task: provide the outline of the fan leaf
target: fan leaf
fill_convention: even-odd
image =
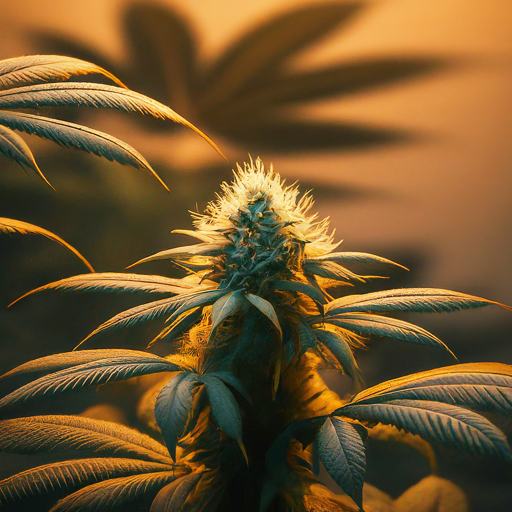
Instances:
[[[352,295],[339,298],[329,303],[325,310],[327,316],[350,312],[369,312],[373,313],[394,312],[432,312],[436,313],[481,307],[498,303],[481,298],[453,291],[438,289],[416,288],[388,290],[361,295]]]
[[[150,437],[119,424],[77,416],[63,416],[36,416],[0,421],[0,449],[5,452],[21,454],[32,454],[46,452],[65,452],[69,450],[85,451],[103,457],[107,456],[123,458],[128,457],[146,461],[164,464],[173,464],[165,447]]]
[[[175,470],[167,472],[152,473],[112,479],[96,483],[80,490],[59,501],[49,512],[84,512],[98,512],[117,511],[135,503],[148,501],[153,499],[162,487],[186,474],[189,470],[182,468],[176,468]]]
[[[101,74],[114,82],[120,86],[126,88],[124,84],[112,74],[101,67],[86,61],[66,56],[52,55],[34,55],[28,56],[13,58],[0,61],[0,90],[31,84],[54,81],[61,81],[69,79],[71,76],[91,74]]]
[[[168,471],[173,468],[169,465],[130,459],[114,458],[94,458],[90,459],[74,460],[54,463],[27,470],[0,482],[0,506],[5,506],[19,501],[49,494],[60,496],[99,481],[138,474]]]
[[[277,314],[274,308],[271,303],[259,296],[251,293],[247,293],[246,296],[247,300],[252,304],[271,321],[278,331],[281,339],[282,337],[282,331]]]
[[[87,267],[92,273],[94,270],[87,260],[73,247],[55,234],[43,228],[19,220],[4,218],[0,218],[0,232],[27,234],[36,234],[41,235],[60,244],[69,250],[79,258]]]
[[[210,336],[210,340],[213,340],[218,328],[223,321],[240,310],[246,302],[243,291],[237,290],[238,291],[231,292],[218,299],[213,305],[211,312],[211,318],[212,324]]]
[[[173,460],[176,460],[176,447],[179,440],[184,434],[193,408],[194,398],[194,391],[198,384],[198,379],[196,374],[183,372],[173,377],[161,390],[157,398],[155,408],[155,416],[157,424],[160,428],[168,450]]]
[[[311,261],[331,261],[337,263],[355,263],[372,264],[376,263],[389,265],[399,267],[405,270],[409,270],[400,264],[379,256],[367,253],[355,252],[340,252],[338,253],[330,253],[326,255],[312,258],[305,258],[305,264],[307,264]]]
[[[306,295],[314,301],[322,314],[323,314],[323,305],[327,302],[325,297],[323,293],[319,290],[308,284],[296,281],[278,281],[275,286],[275,289],[279,290],[292,291],[304,294]]]
[[[178,366],[162,358],[150,354],[142,353],[145,355],[129,356],[121,356],[98,360],[65,369],[42,377],[19,388],[0,400],[0,409],[7,409],[38,397],[50,396],[70,390],[79,389],[85,387],[93,387],[110,382],[125,380],[138,376],[162,372],[172,372],[181,370]]]
[[[340,281],[347,281],[355,280],[364,282],[364,278],[354,273],[332,261],[325,261],[306,260],[303,267],[304,271],[308,273],[313,274],[329,279]],[[368,275],[363,277],[369,277]]]
[[[68,106],[116,109],[125,112],[133,112],[162,119],[168,119],[181,124],[191,129],[204,139],[222,156],[222,152],[212,140],[200,130],[181,116],[165,105],[153,99],[131,90],[108,85],[89,83],[54,83],[48,84],[35,85],[0,91],[0,109],[6,109],[56,107]]]
[[[346,494],[351,497],[362,510],[362,491],[366,462],[364,446],[361,437],[356,428],[348,422],[336,417],[327,418],[317,436],[317,444],[320,459],[330,475]]]
[[[187,499],[201,479],[203,472],[198,471],[182,477],[176,480],[160,490],[160,491],[151,505],[150,512],[179,512],[185,510],[184,506]]]
[[[124,165],[128,165],[147,172],[157,179],[165,189],[169,191],[167,187],[143,156],[128,144],[105,133],[73,123],[25,113],[0,111],[0,124],[10,128],[50,140],[64,147],[78,149],[105,158],[110,161],[115,161]]]
[[[376,404],[349,404],[335,411],[335,415],[342,415],[361,420],[368,420],[393,425],[404,430],[420,436],[426,440],[461,450],[474,455],[493,455],[512,461],[512,455],[505,436],[502,432],[485,418],[471,411],[456,406],[430,401],[404,400],[391,400]]]

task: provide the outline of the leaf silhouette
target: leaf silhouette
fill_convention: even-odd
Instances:
[[[69,250],[84,262],[84,263],[91,272],[94,272],[94,270],[87,260],[73,247],[58,236],[51,232],[45,229],[35,225],[18,220],[5,218],[0,218],[0,232],[27,234],[36,234],[44,236],[60,244]]]
[[[190,415],[192,411],[194,398],[194,390],[198,384],[198,380],[196,374],[183,372],[176,375],[162,388],[157,398],[155,408],[155,416],[157,423],[160,428],[168,450],[173,460],[176,460],[176,447],[180,438],[184,435]]]
[[[94,458],[59,462],[27,470],[7,479],[0,481],[0,506],[5,506],[26,499],[42,496],[49,494],[60,496],[96,482],[118,477],[123,477],[137,474],[152,473],[171,470],[173,466],[129,459],[115,458]]]
[[[50,396],[70,390],[86,387],[91,387],[106,383],[129,379],[138,376],[161,372],[167,372],[180,371],[179,367],[162,358],[148,353],[143,356],[121,356],[98,360],[65,369],[42,377],[19,388],[0,400],[0,408],[9,408],[41,396]]]
[[[103,157],[110,161],[115,161],[122,164],[131,166],[147,172],[152,175],[169,191],[167,186],[156,173],[142,155],[129,145],[120,140],[105,133],[72,123],[30,114],[9,112],[0,110],[0,124],[15,130],[21,131],[48,139],[64,147],[77,149]]]
[[[183,510],[188,497],[201,479],[204,473],[197,471],[177,479],[162,489],[158,494],[152,504],[150,512],[179,512]]]
[[[416,434],[429,441],[461,450],[474,455],[494,455],[512,461],[512,455],[505,436],[502,432],[485,418],[475,413],[460,407],[432,401],[406,400],[392,400],[373,404],[349,404],[337,410],[335,414],[343,415],[360,420],[368,420],[390,424],[409,432]]]
[[[345,493],[353,499],[362,510],[362,492],[366,461],[364,446],[360,435],[354,426],[339,418],[333,417],[327,419],[317,435],[319,457],[328,472]]]
[[[0,421],[0,447],[2,451],[20,454],[31,454],[45,452],[60,452],[74,449],[80,451],[92,452],[102,457],[134,458],[145,461],[154,462],[161,464],[172,464],[172,460],[164,446],[146,435],[119,424],[77,416],[66,416],[37,416],[6,420]]]
[[[126,87],[121,81],[110,72],[95,64],[86,61],[64,56],[56,55],[30,55],[32,56],[19,57],[0,61],[0,90],[5,89],[43,82],[66,80],[72,76],[97,73],[103,75],[117,84],[122,87]]]
[[[320,261],[331,261],[339,264],[342,263],[351,263],[351,262],[367,264],[372,264],[379,263],[394,266],[408,270],[407,268],[390,260],[373,254],[357,252],[340,252],[338,253],[334,252],[326,255],[313,258],[305,258],[305,265],[307,265],[311,262]]]
[[[52,508],[50,512],[81,512],[85,510],[89,512],[104,512],[118,510],[131,504],[153,499],[157,494],[159,490],[170,482],[185,475],[188,471],[182,468],[167,472],[152,473],[112,479],[96,483],[86,487],[72,494],[61,500]]]

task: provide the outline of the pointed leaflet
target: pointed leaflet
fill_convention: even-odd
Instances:
[[[172,234],[182,234],[187,235],[191,237],[196,238],[206,243],[210,243],[214,242],[214,236],[213,236],[202,231],[191,230],[181,229],[176,229],[171,231]]]
[[[187,260],[197,256],[215,256],[221,254],[225,248],[229,243],[227,240],[222,242],[216,242],[199,244],[174,248],[173,249],[165,250],[137,261],[128,267],[129,268],[139,264],[151,261],[163,259],[178,260]]]
[[[49,494],[60,496],[99,481],[136,474],[151,473],[162,471],[170,471],[173,467],[168,464],[160,464],[129,459],[115,458],[93,458],[60,462],[49,464],[24,471],[4,480],[0,481],[0,507],[8,505],[19,501]]]
[[[330,253],[326,255],[313,258],[305,258],[305,264],[307,264],[311,261],[331,261],[337,263],[352,263],[350,262],[367,264],[380,263],[399,267],[405,270],[409,270],[406,267],[387,259],[373,254],[357,252],[342,252],[338,253]]]
[[[176,447],[179,440],[184,434],[193,408],[195,390],[198,384],[198,379],[196,373],[187,373],[183,372],[173,377],[161,390],[157,398],[155,408],[155,417],[171,457],[176,461]]]
[[[204,382],[210,406],[213,419],[221,430],[236,441],[240,448],[248,464],[248,459],[242,439],[242,419],[239,407],[233,395],[227,386],[219,379],[208,374],[204,374],[199,379]]]
[[[66,106],[102,108],[109,108],[127,112],[133,112],[162,119],[169,119],[190,128],[204,139],[223,157],[222,153],[214,142],[205,134],[181,116],[165,105],[153,99],[131,90],[108,85],[89,83],[55,83],[49,84],[35,85],[0,91],[0,109],[19,109]]]
[[[180,367],[154,355],[144,353],[144,356],[120,356],[113,358],[103,359],[65,369],[42,377],[19,388],[0,400],[0,408],[9,408],[37,397],[54,395],[63,392],[84,387],[91,387],[106,383],[129,379],[138,376],[162,372],[172,372],[179,371]]]
[[[221,380],[226,384],[237,390],[248,402],[251,402],[250,396],[248,394],[242,381],[236,377],[230,371],[217,371],[209,372],[202,377],[214,377]]]
[[[0,232],[28,234],[38,234],[46,237],[60,244],[68,249],[80,259],[81,259],[90,271],[94,273],[94,270],[87,260],[74,248],[62,239],[53,233],[43,228],[38,227],[38,226],[14,219],[0,218]]]
[[[10,128],[50,140],[64,147],[78,149],[103,157],[110,161],[115,161],[124,165],[128,165],[147,172],[152,175],[169,191],[165,184],[142,155],[129,145],[122,141],[105,133],[83,126],[68,122],[25,113],[0,111],[0,124]]]
[[[486,306],[490,304],[498,304],[489,300],[453,291],[438,289],[416,288],[388,290],[361,295],[352,295],[339,298],[329,303],[326,309],[326,316],[335,315],[348,312],[370,312],[374,313],[387,312],[445,312]]]
[[[374,277],[372,276],[360,276],[333,262],[329,261],[322,261],[308,260],[306,259],[302,269],[306,272],[317,275],[328,279],[337,280],[349,281],[351,280],[364,281],[364,277]]]
[[[275,289],[280,290],[293,291],[301,293],[306,295],[312,299],[316,303],[319,308],[321,313],[323,313],[323,305],[327,302],[322,292],[310,285],[301,282],[295,281],[278,281],[275,286]]]
[[[79,75],[83,75],[95,73],[104,75],[120,86],[126,88],[122,82],[109,72],[101,67],[86,61],[66,56],[52,55],[30,55],[32,56],[17,57],[0,61],[0,89],[5,89],[43,82],[66,80],[72,76]]]
[[[408,399],[437,401],[455,405],[460,405],[497,414],[510,415],[512,411],[512,366],[498,363],[470,363],[432,370],[392,380],[366,390],[353,398],[352,403],[372,403],[400,399]]]
[[[333,417],[327,419],[317,435],[317,443],[320,459],[330,475],[348,496],[362,509],[362,491],[366,463],[364,445],[360,435],[354,426],[339,418]]]
[[[174,471],[154,473],[111,479],[88,486],[60,500],[49,512],[113,512],[129,508],[135,503],[143,503],[152,500],[159,490],[170,482],[187,474],[188,470],[183,467],[177,467]]]
[[[82,450],[102,456],[126,458],[127,457],[164,464],[173,464],[165,447],[150,437],[122,425],[115,423],[78,416],[63,416],[36,416],[0,421],[0,450],[10,453],[25,454],[32,454],[46,452],[59,452],[73,450]]]
[[[2,153],[15,162],[23,168],[29,168],[38,174],[49,186],[53,188],[39,168],[29,147],[22,138],[10,129],[0,125],[0,153]]]
[[[502,432],[485,418],[475,413],[460,407],[437,402],[412,400],[383,400],[382,403],[368,404],[349,403],[334,412],[334,414],[347,416],[359,420],[367,420],[394,425],[399,428],[418,435],[427,440],[477,455],[494,455],[512,461],[512,455],[505,436]]]
[[[179,279],[174,279],[156,275],[147,275],[120,273],[92,273],[94,274],[77,275],[47,284],[30,291],[9,305],[11,305],[27,296],[40,291],[54,289],[60,290],[81,291],[125,291],[135,293],[141,292],[150,293],[168,293],[179,294],[189,291],[193,288],[201,288],[189,282]]]
[[[259,296],[251,293],[247,293],[246,296],[247,300],[252,304],[272,322],[278,331],[281,338],[282,338],[282,330],[276,313],[274,308],[271,303]]]
[[[183,313],[174,320],[170,325],[165,327],[148,345],[147,348],[151,347],[155,343],[164,339],[169,342],[172,342],[178,336],[184,332],[189,330],[202,316],[202,307],[197,307]]]
[[[214,303],[210,314],[212,325],[210,335],[210,340],[213,340],[219,326],[225,319],[239,311],[246,302],[243,290],[236,290],[238,291],[231,292],[223,296]]]
[[[352,379],[356,388],[361,389],[363,385],[363,376],[358,366],[351,348],[347,340],[335,332],[323,329],[314,329],[314,333],[320,342],[329,350],[339,363],[343,369]]]
[[[145,352],[132,350],[112,349],[97,349],[93,350],[88,350],[68,352],[46,356],[38,359],[32,360],[19,366],[0,376],[0,380],[14,376],[29,375],[34,377],[35,375],[59,371],[69,367],[92,362],[98,360],[125,356],[134,357],[154,357],[156,361],[161,361],[161,357]]]
[[[160,491],[151,505],[150,512],[179,512],[185,510],[185,503],[195,487],[201,479],[203,472],[198,471],[182,477],[176,480],[162,489]]]
[[[163,299],[129,309],[113,317],[99,326],[78,345],[79,346],[93,336],[107,329],[133,325],[138,322],[151,320],[171,311],[171,315],[167,320],[171,323],[183,313],[195,307],[208,305],[214,302],[225,294],[230,290],[222,290],[209,290],[189,293],[170,298]]]
[[[373,335],[392,338],[416,344],[442,347],[455,357],[448,347],[440,340],[435,336],[424,329],[410,323],[395,319],[376,315],[360,313],[347,313],[325,318],[325,322],[362,335]]]

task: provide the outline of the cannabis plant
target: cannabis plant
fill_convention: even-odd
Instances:
[[[237,169],[232,185],[224,184],[217,200],[209,204],[204,214],[193,213],[195,230],[178,230],[197,239],[199,243],[160,252],[138,262],[168,259],[188,273],[181,279],[130,273],[94,273],[75,276],[46,285],[29,293],[52,289],[156,294],[161,297],[120,313],[96,328],[84,341],[112,330],[163,317],[166,325],[148,345],[166,353],[121,349],[88,349],[42,357],[11,370],[1,378],[26,382],[0,400],[0,412],[10,418],[0,422],[0,449],[13,453],[74,452],[75,458],[30,469],[0,482],[0,503],[7,509],[18,510],[38,500],[53,512],[125,510],[176,511],[321,511],[378,510],[362,500],[365,469],[365,441],[368,436],[401,440],[428,452],[430,443],[481,456],[493,456],[512,461],[512,454],[504,434],[486,417],[509,416],[512,405],[512,366],[496,363],[457,364],[398,378],[366,389],[355,355],[373,335],[450,351],[433,333],[389,314],[413,312],[447,312],[498,304],[493,301],[453,291],[424,288],[397,289],[361,294],[351,292],[353,284],[376,277],[357,274],[349,268],[355,263],[386,269],[398,264],[376,255],[353,252],[339,252],[328,222],[308,213],[314,200],[293,186],[285,186],[280,176],[257,160]],[[165,375],[144,394],[137,411],[151,437],[115,423],[82,417],[54,415],[19,417],[27,403],[66,392],[158,373]],[[319,373],[322,368],[335,368],[352,379],[353,391],[342,398],[328,388]],[[335,495],[317,478],[320,462],[346,495]]]

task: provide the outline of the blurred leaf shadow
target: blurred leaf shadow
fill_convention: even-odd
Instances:
[[[366,7],[362,1],[338,3],[316,3],[294,9],[274,17],[253,29],[235,41],[213,62],[205,62],[198,54],[193,28],[172,8],[154,3],[138,2],[127,6],[123,13],[123,30],[128,56],[124,62],[112,61],[106,56],[75,41],[53,34],[35,34],[34,38],[43,51],[67,55],[91,61],[110,70],[132,88],[170,105],[182,115],[214,137],[220,135],[252,152],[264,150],[282,153],[333,150],[360,150],[410,141],[419,136],[401,130],[361,125],[345,122],[327,122],[299,119],[296,114],[299,108],[320,100],[344,97],[393,85],[437,72],[451,64],[444,58],[419,56],[373,57],[355,61],[348,61],[307,72],[289,70],[290,61],[306,49],[311,47],[330,34],[347,30]],[[152,129],[176,130],[176,127],[142,118],[139,122]]]

